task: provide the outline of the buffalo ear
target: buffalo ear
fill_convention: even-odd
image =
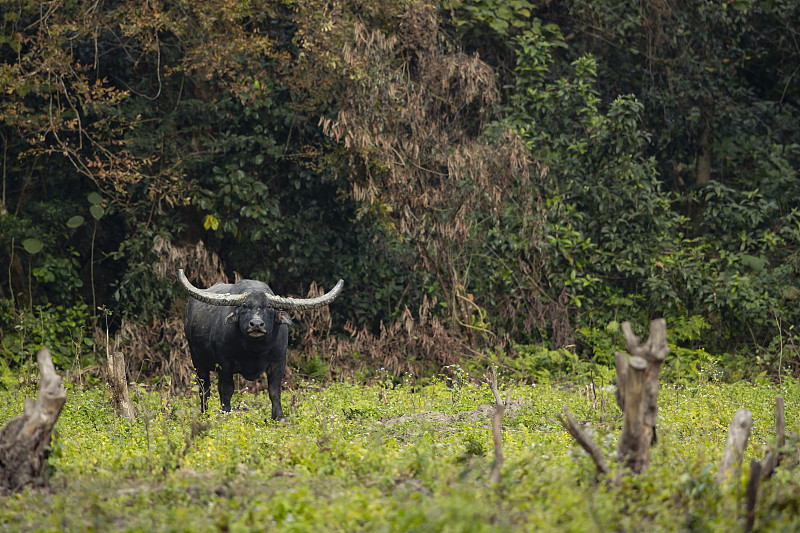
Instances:
[[[276,316],[275,318],[275,322],[279,324],[285,324],[292,327],[293,323],[288,314],[284,311],[280,311]]]
[[[225,323],[228,324],[236,322],[238,318],[236,311],[233,311],[227,315],[225,319]]]

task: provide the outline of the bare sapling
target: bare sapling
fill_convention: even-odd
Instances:
[[[501,476],[501,472],[504,461],[504,457],[502,447],[502,420],[506,406],[510,399],[510,391],[507,392],[507,396],[504,402],[499,392],[497,380],[497,374],[495,366],[493,364],[487,371],[489,385],[495,399],[495,408],[493,418],[492,430],[494,451],[494,462],[491,474],[489,479],[490,483],[495,484],[499,483]]]
[[[47,485],[46,467],[50,448],[52,429],[56,422],[66,401],[66,392],[62,385],[62,378],[55,371],[50,352],[47,348],[43,348],[36,354],[40,372],[38,400],[25,399],[22,414],[10,420],[0,431],[0,492],[16,493],[29,486],[40,487]]]

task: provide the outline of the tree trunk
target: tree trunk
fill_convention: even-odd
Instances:
[[[0,431],[0,492],[16,493],[29,486],[45,486],[47,482],[46,473],[47,458],[50,451],[51,431],[58,418],[66,400],[66,392],[62,385],[62,379],[55,371],[49,349],[43,348],[36,354],[40,371],[39,394],[37,400],[25,399],[23,414],[11,419]]]
[[[696,161],[696,184],[701,185],[709,183],[711,177],[712,153],[710,138],[710,127],[707,122],[701,133],[699,140],[699,149]]]

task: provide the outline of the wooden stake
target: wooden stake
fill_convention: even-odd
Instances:
[[[774,472],[775,468],[780,464],[780,449],[785,445],[785,410],[783,397],[780,395],[776,397],[775,413],[776,425],[776,438],[775,447],[769,449],[760,463],[761,469],[761,477],[764,478],[770,477]]]
[[[745,508],[746,510],[744,531],[748,532],[752,531],[754,523],[758,489],[760,480],[762,476],[761,465],[757,459],[753,458],[751,460],[749,477],[745,494]]]
[[[118,416],[127,418],[130,422],[134,420],[134,408],[130,401],[128,387],[127,374],[124,354],[121,352],[108,352],[108,370],[112,394],[112,402]]]
[[[733,474],[734,468],[737,473],[740,469],[743,455],[749,436],[753,421],[752,411],[742,408],[737,410],[730,424],[726,441],[718,474],[718,483],[726,482]]]

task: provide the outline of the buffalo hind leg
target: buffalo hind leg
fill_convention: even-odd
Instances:
[[[281,420],[285,418],[282,410],[281,399],[281,386],[285,371],[285,364],[276,364],[271,366],[267,371],[268,393],[271,401],[272,409],[271,416],[273,420]]]

